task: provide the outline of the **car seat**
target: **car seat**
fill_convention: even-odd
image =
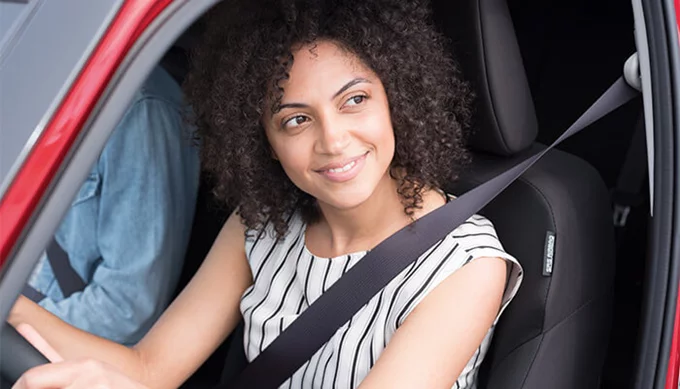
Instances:
[[[608,190],[598,173],[583,160],[558,150],[551,150],[532,168],[487,206],[482,213],[492,221],[506,250],[517,258],[524,267],[524,281],[517,295],[497,324],[491,347],[480,371],[479,388],[493,389],[598,388],[608,342],[613,298],[614,254],[614,237]],[[473,162],[463,177],[448,188],[452,193],[459,194],[490,178],[546,146],[535,143],[538,127],[535,111],[506,0],[434,0],[433,5],[435,21],[450,40],[454,55],[477,95],[474,130],[468,143],[473,153]]]

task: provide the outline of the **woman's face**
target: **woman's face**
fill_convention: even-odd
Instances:
[[[316,198],[320,203],[334,208],[346,210],[356,207],[368,199],[379,185],[389,185],[390,180],[388,170],[394,154],[395,142],[386,93],[380,79],[355,56],[329,41],[319,41],[313,46],[306,45],[293,52],[294,60],[289,79],[279,84],[284,88],[280,111],[263,119],[267,136],[272,149],[273,157],[279,160],[287,175],[297,187]]]

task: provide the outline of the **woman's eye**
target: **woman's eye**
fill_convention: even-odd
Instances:
[[[353,106],[359,105],[364,102],[367,97],[368,96],[362,95],[357,95],[352,97],[347,100],[346,105]]]
[[[306,116],[298,115],[287,120],[283,123],[283,127],[286,128],[294,128],[299,126],[308,121],[308,119]]]

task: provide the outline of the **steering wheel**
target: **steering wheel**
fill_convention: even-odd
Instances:
[[[49,360],[45,357],[11,326],[6,321],[0,330],[0,376],[5,380],[12,383],[16,382],[24,372],[32,368],[40,365],[49,363]]]

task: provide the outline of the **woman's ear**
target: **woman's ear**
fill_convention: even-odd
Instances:
[[[277,155],[273,148],[270,145],[269,149],[270,147],[270,153],[272,158],[277,161],[279,160]]]

